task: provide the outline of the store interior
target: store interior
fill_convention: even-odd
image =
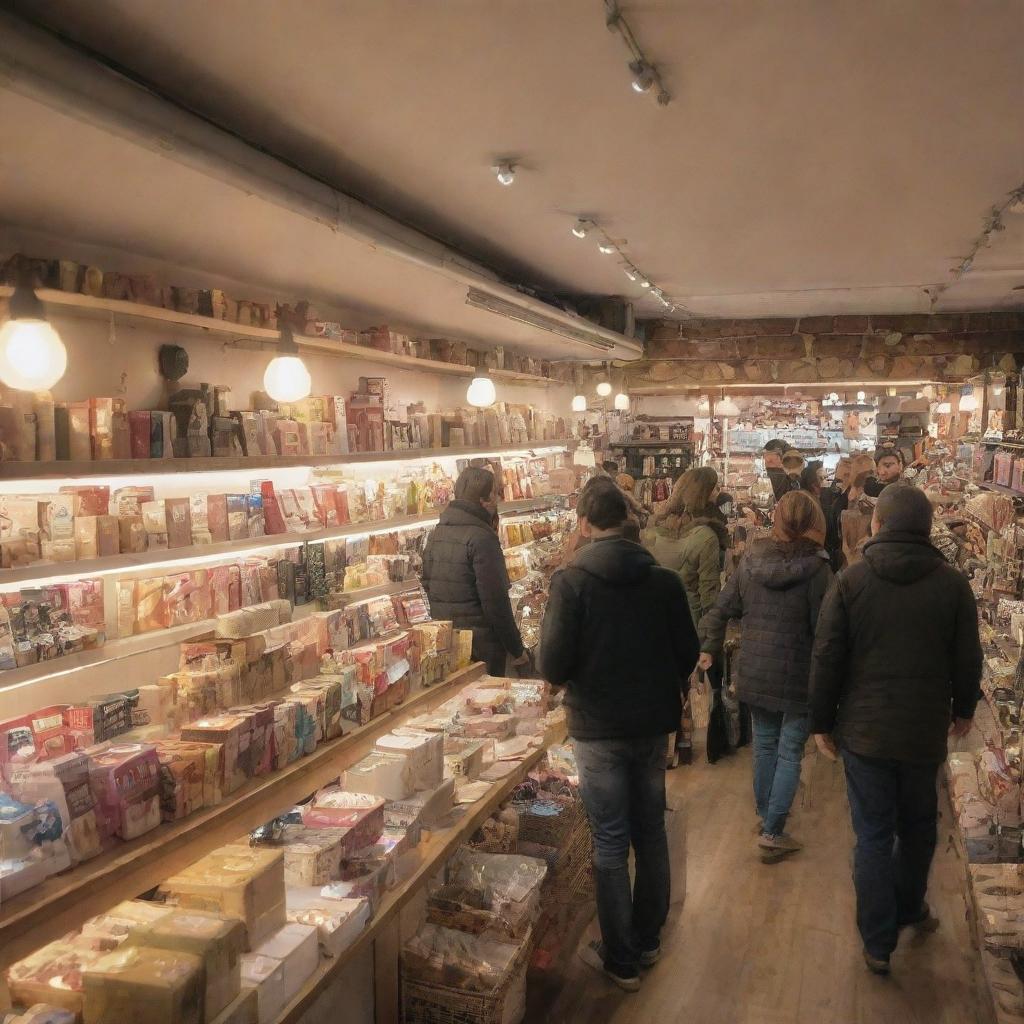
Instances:
[[[13,0],[0,10],[0,1023],[10,1024],[511,1024],[693,1020],[708,1024],[1024,1024],[1024,813],[1020,740],[1024,701],[1024,111],[1019,0],[967,5],[634,3],[341,3]],[[703,723],[694,720],[687,756],[666,778],[673,893],[663,959],[636,996],[617,991],[576,956],[597,931],[591,837],[561,691],[538,677],[536,661],[551,577],[571,559],[581,488],[609,470],[633,495],[643,529],[688,468],[716,469],[731,540],[725,574],[771,526],[775,496],[764,446],[780,439],[829,485],[840,461],[891,448],[936,509],[932,541],[968,579],[978,602],[985,663],[978,714],[942,769],[940,833],[930,892],[940,932],[901,948],[898,981],[863,972],[849,880],[852,839],[842,769],[807,747],[794,814],[807,848],[769,869],[751,848],[750,755],[739,704],[728,704],[730,752],[709,764]],[[472,632],[430,612],[423,552],[467,466],[491,469],[511,605],[530,663],[494,676],[474,654]],[[859,557],[871,511],[842,533],[840,559]]]

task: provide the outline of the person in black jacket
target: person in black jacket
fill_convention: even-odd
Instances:
[[[813,654],[810,689],[811,725],[819,750],[833,760],[841,750],[856,842],[854,872],[858,921],[867,966],[875,973],[887,974],[900,927],[913,925],[930,931],[938,926],[925,901],[928,875],[936,843],[938,770],[946,755],[947,732],[962,737],[969,730],[979,696],[982,659],[975,600],[967,580],[931,545],[932,507],[926,495],[916,488],[889,486],[880,495],[873,515],[873,538],[864,546],[863,559],[840,575],[821,609]]]
[[[698,627],[702,653],[699,667],[706,668],[721,651],[729,619],[742,621],[738,672],[737,695],[752,711],[754,753],[753,778],[755,801],[761,826],[757,842],[767,863],[801,849],[801,844],[785,832],[786,822],[799,785],[802,760],[809,733],[807,694],[812,645],[819,609],[833,576],[823,547],[825,519],[817,500],[804,490],[785,493],[776,507],[772,537],[753,543],[710,611],[703,616]]]
[[[528,662],[509,598],[509,581],[502,548],[494,526],[497,514],[493,472],[483,468],[469,467],[460,474],[455,484],[455,498],[444,510],[425,547],[422,578],[434,618],[451,620],[457,629],[471,629],[473,634],[472,658],[486,663],[489,674],[500,676],[506,675],[506,656],[512,656],[517,667]]]
[[[629,513],[623,495],[616,488],[593,486],[581,494],[577,512],[583,534],[593,542],[578,551],[570,564],[553,575],[543,626],[539,664],[542,677],[565,689],[565,704],[579,772],[581,793],[593,833],[597,904],[603,942],[584,947],[580,956],[628,992],[639,989],[639,966],[652,966],[660,954],[660,933],[669,909],[670,872],[665,822],[665,755],[668,734],[678,728],[682,694],[699,652],[683,586],[676,572],[660,567],[646,549],[621,537]],[[631,843],[635,854],[635,883],[631,892],[628,863]]]

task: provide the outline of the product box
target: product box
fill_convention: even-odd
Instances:
[[[167,950],[127,946],[103,956],[83,970],[83,1024],[203,1024],[203,977],[202,960],[197,956]]]
[[[376,841],[383,830],[385,800],[376,796],[351,792],[335,786],[320,790],[312,802],[302,806],[303,824],[311,828],[331,828],[343,830],[342,845],[344,853],[351,853]]]
[[[167,544],[169,548],[189,547],[192,543],[192,528],[190,510],[190,499],[185,497],[164,498],[166,522]]]
[[[351,898],[329,899],[321,895],[321,886],[305,888],[289,888],[286,895],[287,916],[289,921],[317,928],[320,947],[324,955],[330,958],[337,958],[352,944],[366,925],[370,917],[370,904],[366,898]]]
[[[150,411],[139,410],[128,412],[129,431],[130,437],[131,457],[135,459],[150,459],[151,451],[152,422]]]

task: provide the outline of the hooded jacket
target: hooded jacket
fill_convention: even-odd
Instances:
[[[451,620],[457,629],[472,629],[476,656],[488,661],[501,659],[504,651],[516,658],[522,654],[523,646],[509,598],[509,579],[499,538],[490,524],[488,514],[481,505],[455,499],[445,508],[424,549],[422,577],[434,618]]]
[[[864,545],[863,560],[842,573],[823,603],[813,652],[810,691],[813,733],[833,733],[839,745],[862,756],[937,764],[944,759],[951,716],[972,719],[979,696],[982,660],[975,599],[967,579],[947,562],[926,536],[883,530]]]
[[[652,555],[641,546],[617,537],[598,540],[579,550],[571,564],[553,575],[542,631],[539,665],[540,674],[554,685],[564,686],[570,736],[579,739],[651,737],[676,731],[681,713],[681,693],[700,653],[679,576],[657,565]]]
[[[713,605],[721,589],[721,575],[723,564],[723,553],[729,545],[729,537],[724,518],[718,510],[709,506],[701,516],[667,516],[648,535],[646,545],[659,564],[678,573],[685,589],[692,620],[694,627]]]
[[[808,682],[814,631],[821,605],[833,577],[825,550],[810,541],[782,542],[771,538],[754,542],[732,575],[712,609],[702,618],[698,629],[702,651],[718,655],[721,651],[729,619],[743,622],[739,653],[737,693],[741,700],[755,707],[773,711],[807,713]]]

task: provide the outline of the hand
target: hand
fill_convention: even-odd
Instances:
[[[973,719],[963,718],[954,718],[949,729],[949,734],[954,737],[959,738],[965,737],[969,732],[973,723]]]
[[[703,652],[700,656],[697,662],[697,670],[708,671],[713,666],[714,660],[713,655]]]
[[[529,664],[529,655],[525,652],[518,657],[514,659],[512,663],[515,667],[522,667]]]
[[[838,750],[834,741],[830,734],[814,734],[814,740],[819,751],[823,756],[832,761],[838,761]]]

